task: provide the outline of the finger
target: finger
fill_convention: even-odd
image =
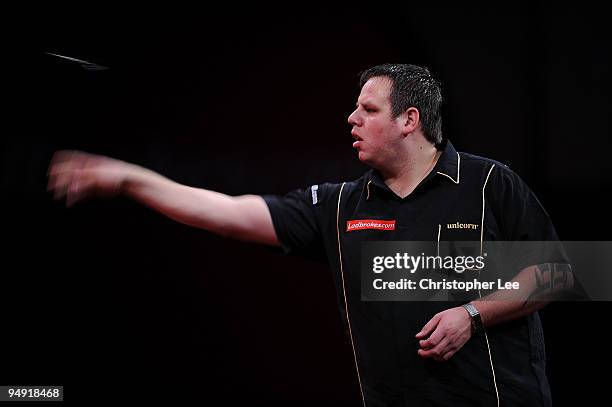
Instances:
[[[66,195],[67,191],[71,184],[74,176],[74,171],[67,171],[55,174],[50,177],[48,185],[48,190],[53,191],[54,195],[54,199],[59,199]]]
[[[418,352],[419,355],[425,358],[442,358],[442,355],[446,354],[451,349],[448,349],[448,340],[444,338],[444,340],[434,347],[430,349],[419,349]]]
[[[419,346],[423,349],[430,349],[436,346],[438,344],[428,340],[420,340],[419,342]]]
[[[78,202],[82,201],[92,195],[95,190],[95,186],[96,182],[94,177],[86,171],[78,171],[78,176],[74,180],[69,191],[69,195],[67,198],[67,206],[71,206]]]
[[[420,338],[424,338],[430,335],[434,330],[437,326],[440,320],[440,314],[436,314],[421,330],[420,332],[416,334],[416,338],[418,339]]]
[[[48,186],[48,190],[54,190],[63,186],[67,185],[72,176],[73,171],[71,166],[67,163],[63,163],[54,165],[49,171],[48,178],[49,176]]]
[[[62,198],[66,195],[68,188],[70,184],[70,179],[66,176],[61,177],[54,177],[50,179],[48,189],[53,192],[53,198],[57,200]]]
[[[428,339],[419,341],[419,345],[423,348],[427,349],[428,348],[432,348],[438,345],[445,338],[445,334],[442,329],[439,329],[439,324],[434,331]]]
[[[47,188],[50,191],[54,191],[54,199],[60,199],[66,195],[75,175],[75,172],[85,167],[89,158],[89,154],[71,151],[57,152],[50,167],[48,172],[49,180]]]
[[[75,165],[71,158],[74,154],[72,152],[64,151],[60,151],[55,153],[51,161],[47,174],[49,178],[47,189],[57,191],[55,198],[64,194],[67,186],[70,182]]]
[[[417,353],[420,356],[423,358],[429,358],[434,359],[442,357],[437,353],[435,352],[431,349],[427,350],[419,349]]]
[[[74,168],[83,168],[86,162],[91,156],[90,154],[84,152],[73,150],[61,150],[54,153],[48,168],[47,174],[51,175],[57,172],[60,172]]]
[[[69,160],[70,155],[71,157],[72,151],[68,150],[59,150],[61,151],[56,151],[53,155],[50,162],[47,173],[49,175],[54,167]]]
[[[442,356],[442,360],[445,361],[449,360],[456,352],[456,350],[452,349]]]
[[[81,188],[82,180],[82,175],[80,170],[76,170],[73,175],[72,179],[67,189],[66,200],[66,204],[68,207],[73,205],[79,200],[80,196],[83,192]]]
[[[66,194],[66,207],[70,207],[74,205],[78,199],[78,181],[74,180],[73,180],[67,189]]]
[[[53,164],[49,167],[48,174],[49,177],[56,176],[67,172],[71,172],[76,166],[74,162],[72,161],[65,161],[61,162],[58,162]]]

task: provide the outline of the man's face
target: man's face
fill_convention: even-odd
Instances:
[[[373,77],[365,83],[358,98],[355,111],[348,118],[348,123],[353,126],[351,133],[356,140],[352,145],[359,153],[359,160],[375,168],[381,168],[385,163],[397,157],[397,148],[402,139],[401,115],[397,118],[392,118],[391,106],[390,102],[391,80],[386,77]]]

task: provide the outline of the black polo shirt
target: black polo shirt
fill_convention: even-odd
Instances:
[[[366,406],[385,405],[395,402],[415,400],[413,405],[430,400],[436,405],[476,405],[497,406],[498,397],[501,405],[550,405],[550,392],[545,373],[545,355],[542,328],[537,314],[487,328],[486,335],[473,336],[449,361],[439,362],[418,356],[416,334],[436,313],[455,306],[446,302],[421,302],[361,301],[360,256],[361,243],[365,241],[483,241],[557,240],[556,232],[547,214],[532,192],[520,178],[506,166],[494,160],[458,152],[447,139],[441,146],[442,154],[434,168],[409,196],[401,198],[388,188],[376,170],[370,170],[357,180],[339,184],[322,184],[291,192],[285,196],[265,196],[279,241],[285,252],[327,261],[332,269],[337,289],[339,307],[355,353],[357,369]],[[380,224],[369,227],[349,229],[348,224],[366,220],[395,221],[393,229]],[[457,223],[471,227],[456,227]]]

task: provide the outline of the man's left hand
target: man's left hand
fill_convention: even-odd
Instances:
[[[419,341],[420,348],[418,351],[419,356],[426,358],[432,358],[437,361],[445,361],[452,357],[470,338],[472,334],[471,327],[471,319],[466,310],[462,307],[456,307],[441,312],[435,315],[422,329],[416,336]]]

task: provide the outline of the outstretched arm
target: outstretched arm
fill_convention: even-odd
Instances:
[[[279,244],[267,205],[261,197],[253,195],[231,196],[204,189],[191,187],[177,183],[155,172],[137,165],[103,156],[95,155],[77,151],[59,151],[54,155],[49,168],[49,181],[48,188],[53,192],[56,199],[66,198],[67,207],[92,196],[106,196],[125,195],[147,206],[176,221],[226,237],[278,246]]]

